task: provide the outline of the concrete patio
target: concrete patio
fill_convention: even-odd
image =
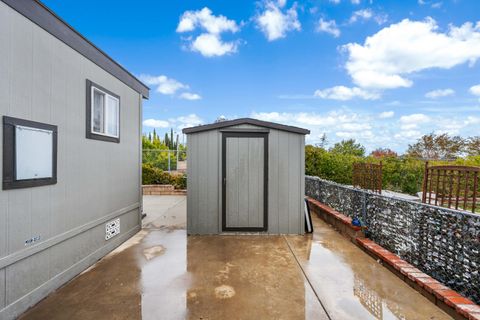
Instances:
[[[147,213],[143,230],[82,274],[26,312],[20,319],[250,319],[450,319],[445,313],[319,219],[314,217],[315,234],[302,236],[186,236],[185,226],[186,198],[182,196],[145,196],[144,209]]]

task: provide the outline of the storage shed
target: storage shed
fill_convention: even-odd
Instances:
[[[148,97],[149,89],[131,74],[38,1],[28,0],[0,0],[0,115],[2,126],[0,130],[0,150],[2,187],[0,191],[0,319],[15,319],[24,311],[81,272],[140,230],[141,222],[141,166],[142,100]]]
[[[272,234],[304,234],[304,158],[305,136],[310,130],[247,118],[233,120],[188,128],[183,130],[187,137],[187,234],[216,234],[234,232],[258,232]]]

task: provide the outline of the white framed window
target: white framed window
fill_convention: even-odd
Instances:
[[[88,80],[87,81],[87,90],[89,90],[89,98],[87,102],[87,119],[89,120],[87,126],[87,138],[115,142],[119,142],[120,134],[120,97],[100,86]]]

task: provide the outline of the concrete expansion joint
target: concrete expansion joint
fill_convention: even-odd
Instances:
[[[322,302],[317,292],[307,275],[296,254],[294,250],[292,248],[285,235],[281,235],[284,240],[289,250],[293,256],[295,260],[296,263],[302,272],[303,275],[310,287],[314,293],[319,303],[327,316],[329,320],[333,320],[332,319],[323,303]]]

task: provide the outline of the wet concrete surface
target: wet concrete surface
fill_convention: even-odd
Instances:
[[[315,230],[314,234],[306,237],[292,236],[285,236],[288,242],[323,305],[332,319],[452,319],[448,315],[380,264],[317,217],[312,217]]]
[[[442,311],[321,221],[314,218],[315,234],[306,236],[187,236],[181,222],[185,214],[185,201],[179,201],[171,205],[166,205],[151,216],[144,229],[88,270],[42,301],[23,315],[21,319],[329,319],[450,319]],[[167,218],[183,214],[170,225],[164,223]]]
[[[182,195],[167,195],[163,196],[145,195],[143,198],[143,212],[147,215],[142,221],[144,228],[159,228],[168,226],[170,227],[175,226],[178,228],[185,228],[186,224],[186,197]]]

